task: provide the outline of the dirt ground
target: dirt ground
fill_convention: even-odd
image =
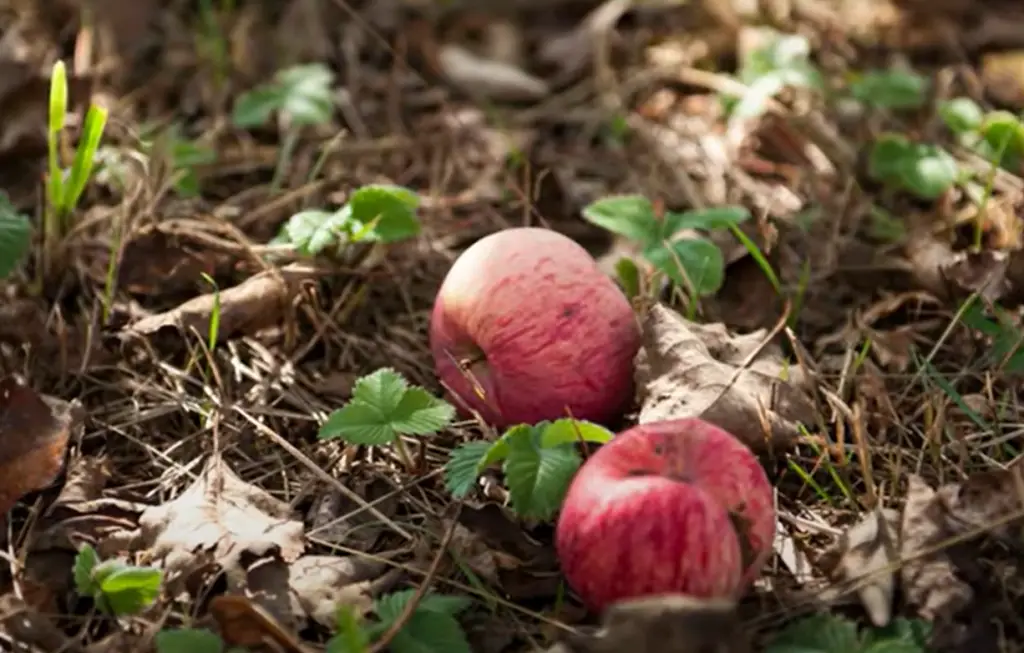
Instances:
[[[1,210],[32,221],[32,247],[5,278],[0,313],[0,503],[6,511],[0,569],[0,646],[3,650],[79,652],[221,650],[221,644],[256,651],[528,651],[792,651],[1024,651],[1021,515],[1021,307],[1024,297],[1021,221],[1024,199],[1024,8],[1012,0],[733,1],[453,0],[4,1],[0,3],[0,186],[10,201]],[[704,230],[726,264],[722,287],[701,297],[658,287],[650,295],[699,324],[722,326],[726,344],[752,352],[735,374],[765,356],[788,381],[780,392],[744,386],[743,421],[753,432],[770,422],[789,434],[761,456],[778,495],[778,541],[760,581],[738,605],[633,606],[604,628],[561,583],[551,520],[520,518],[508,507],[499,472],[459,501],[445,488],[443,468],[453,447],[494,434],[470,420],[406,443],[414,465],[401,465],[392,449],[317,438],[325,418],[348,401],[358,378],[385,367],[442,397],[427,338],[436,290],[459,253],[481,237],[512,226],[541,225],[572,237],[614,275],[619,257],[643,258],[636,244],[582,217],[584,206],[616,194],[642,194],[658,212],[741,206],[751,216],[736,229]],[[335,211],[368,184],[397,184],[418,194],[419,235],[390,244],[356,243],[311,257],[281,241],[282,226],[303,210]],[[110,110],[93,173],[59,238],[46,236],[49,75],[58,58],[67,64],[71,107],[62,161],[69,166],[89,102]],[[136,568],[160,565],[168,583],[146,609],[111,616],[83,589],[78,551],[85,545]],[[428,592],[469,598],[453,635],[415,621]],[[246,122],[238,106],[289,70],[301,70],[289,99]],[[160,632],[206,628],[220,639],[211,649],[161,642]],[[339,625],[342,606],[377,620],[378,632]],[[827,628],[859,628],[863,639],[822,641]],[[801,408],[780,404],[778,393],[799,392]],[[891,633],[921,627],[928,644]],[[872,648],[868,631],[897,638]]]

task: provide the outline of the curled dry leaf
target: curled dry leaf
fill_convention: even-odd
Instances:
[[[292,595],[307,617],[331,630],[337,627],[338,608],[349,605],[362,614],[372,608],[374,598],[387,591],[396,583],[403,571],[397,568],[388,570],[385,562],[374,559],[353,556],[345,557],[308,555],[300,558],[289,566],[289,587]]]
[[[892,605],[895,588],[895,573],[899,556],[899,539],[900,513],[893,509],[882,509],[871,512],[844,532],[835,544],[823,556],[822,563],[832,580],[843,585],[834,587],[825,592],[823,598],[831,602],[849,590],[855,591],[874,625],[881,627],[889,623],[892,616]]]
[[[962,483],[943,486],[936,492],[937,500],[943,505],[946,529],[955,534],[984,530],[986,535],[999,539],[1006,545],[1020,550],[1024,543],[1021,529],[1024,509],[1024,459],[1019,458],[1007,468],[973,474]]]
[[[734,603],[727,600],[703,600],[681,595],[664,595],[620,602],[611,606],[603,616],[603,627],[596,635],[577,637],[549,649],[548,653],[618,653],[625,650],[634,653],[660,653],[667,650],[676,653],[746,653],[751,650],[749,642],[739,622]]]
[[[785,366],[780,348],[774,343],[763,344],[768,331],[761,330],[745,335],[731,335],[721,323],[704,325],[689,321],[662,305],[656,303],[648,313],[644,322],[643,345],[636,358],[636,382],[641,409],[638,422],[642,424],[686,417],[699,417],[729,431],[756,452],[771,448],[785,449],[794,443],[799,434],[798,425],[814,423],[813,406],[803,388],[803,376],[797,366]]]
[[[0,380],[0,515],[6,514],[21,497],[30,492],[45,488],[53,482],[63,467],[64,456],[74,419],[75,406],[59,399],[42,395],[10,376]]]
[[[291,507],[262,490],[241,480],[219,456],[213,456],[208,462],[196,481],[174,500],[147,509],[140,517],[135,546],[148,548],[155,560],[162,561],[170,578],[180,574],[185,578],[213,563],[227,574],[229,589],[233,589],[244,582],[245,571],[240,560],[244,552],[258,558],[274,554],[285,562],[294,562],[304,551],[303,523],[291,518]]]
[[[915,474],[911,474],[908,479],[907,497],[901,524],[901,583],[908,601],[917,607],[921,617],[930,620],[940,617],[949,617],[968,604],[973,598],[973,590],[957,577],[954,565],[947,552],[935,549],[951,536],[945,525],[945,512],[940,498],[925,480]]]
[[[239,333],[252,333],[277,322],[284,315],[291,300],[298,294],[300,284],[314,277],[316,271],[304,265],[289,265],[277,270],[271,270],[260,273],[231,288],[198,296],[167,312],[145,317],[127,326],[123,335],[127,337],[151,335],[165,328],[176,327],[186,331],[193,330],[204,335],[209,331],[210,322],[214,313],[218,312],[220,337],[227,338]]]
[[[509,101],[537,101],[549,95],[550,89],[544,81],[511,64],[479,56],[459,45],[449,44],[441,47],[438,53],[437,62],[441,71],[450,82],[464,92],[481,95],[489,99]]]

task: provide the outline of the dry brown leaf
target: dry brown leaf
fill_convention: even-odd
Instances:
[[[895,565],[899,557],[899,539],[900,513],[893,509],[874,510],[845,531],[834,545],[822,556],[830,560],[825,565],[830,576],[835,583],[842,583],[846,587],[836,586],[825,592],[823,598],[830,602],[843,595],[849,587],[855,591],[874,625],[881,627],[889,623],[892,616],[892,605],[895,588]]]
[[[258,488],[241,480],[219,456],[212,456],[194,483],[175,499],[166,503],[148,508],[139,519],[139,530],[135,537],[135,548],[148,548],[152,557],[161,562],[171,578],[181,574],[184,579],[212,564],[227,574],[229,590],[233,591],[245,584],[246,569],[242,566],[241,558],[244,552],[258,558],[274,555],[287,563],[295,561],[304,551],[303,523],[293,518],[290,506]]]
[[[265,610],[246,597],[238,595],[221,595],[212,599],[209,606],[210,613],[217,624],[221,637],[228,646],[239,646],[262,651],[264,647],[283,653],[308,653],[310,649],[306,648],[295,635],[284,628]]]
[[[916,607],[921,617],[930,620],[940,617],[949,617],[968,604],[973,598],[973,590],[957,577],[954,565],[946,552],[940,550],[920,556],[920,552],[933,550],[951,535],[945,527],[945,512],[940,498],[925,480],[915,474],[911,474],[908,479],[907,499],[904,508],[901,527],[901,583],[907,600]]]
[[[403,572],[400,568],[389,569],[385,562],[362,557],[310,556],[300,558],[289,566],[288,584],[292,595],[307,617],[332,630],[337,627],[338,608],[350,605],[362,614],[372,607],[374,598],[387,591],[397,582]]]
[[[965,533],[983,529],[987,535],[999,539],[1009,546],[1019,549],[1023,546],[1021,516],[1024,512],[1024,464],[1020,458],[1007,468],[971,474],[963,483],[943,486],[937,492],[937,498],[945,510],[945,524],[948,531],[955,534]]]
[[[603,628],[597,635],[574,638],[549,649],[548,653],[619,653],[623,651],[634,653],[661,653],[665,651],[676,653],[749,653],[751,646],[737,616],[734,603],[726,600],[702,600],[680,595],[666,595],[620,602],[611,606],[603,616]]]
[[[5,650],[12,650],[29,652],[40,651],[62,651],[66,653],[80,653],[82,648],[76,639],[68,639],[58,626],[48,615],[37,612],[11,592],[0,595],[0,644],[5,644]]]
[[[982,55],[980,65],[981,80],[989,94],[1000,103],[1017,110],[1024,110],[1024,50],[1012,50],[1014,51],[991,52]],[[1018,27],[1024,26],[1024,21]]]
[[[659,303],[649,310],[644,323],[643,346],[636,356],[635,374],[638,396],[641,406],[639,420],[641,424],[670,419],[699,417],[726,429],[755,451],[790,447],[799,435],[798,424],[813,424],[813,406],[805,393],[799,368],[784,365],[780,348],[774,342],[762,346],[767,330],[761,330],[745,335],[731,335],[721,323],[704,325],[689,321]],[[769,427],[767,434],[761,425]]]
[[[438,48],[437,64],[445,77],[455,86],[467,93],[481,96],[488,99],[510,101],[533,101],[543,99],[549,95],[550,89],[547,83],[516,66],[503,62],[482,57],[459,45],[449,44]]]
[[[618,22],[632,7],[634,0],[607,0],[593,10],[573,29],[563,34],[546,39],[540,45],[537,55],[540,60],[547,64],[558,67],[558,81],[571,79],[583,73],[593,60],[595,47],[601,38],[612,30]]]
[[[40,394],[11,377],[0,379],[0,515],[6,514],[25,494],[47,487],[55,480],[63,467],[65,452],[75,417],[76,408],[73,404]]]
[[[289,265],[280,269],[260,273],[231,288],[198,296],[167,312],[145,317],[126,327],[123,336],[128,337],[153,334],[165,328],[178,328],[186,331],[193,330],[204,335],[208,332],[211,318],[219,304],[219,337],[228,338],[240,332],[252,333],[279,321],[293,298],[299,293],[299,284],[314,277],[315,270],[303,265]]]
[[[388,527],[369,511],[360,509],[358,504],[335,488],[327,488],[315,501],[309,512],[310,529],[307,536],[319,541],[363,551],[373,550],[375,543]],[[353,479],[346,482],[357,495],[374,504],[380,512],[389,518],[394,515],[398,502],[392,486],[382,479]]]

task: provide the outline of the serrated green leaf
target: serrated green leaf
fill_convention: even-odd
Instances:
[[[89,544],[84,544],[75,557],[73,572],[76,590],[80,595],[87,596],[91,596],[97,591],[98,587],[97,583],[93,579],[93,572],[99,562],[98,552]]]
[[[444,468],[446,487],[455,498],[464,498],[471,492],[479,477],[485,456],[492,447],[492,443],[484,441],[471,441],[462,444],[451,452]]]
[[[850,83],[849,89],[854,97],[864,103],[875,107],[893,109],[914,109],[922,106],[928,101],[929,80],[925,77],[909,71],[889,70],[885,71],[871,71]]]
[[[415,237],[421,232],[421,224],[417,215],[420,199],[414,191],[403,187],[391,185],[368,185],[360,188],[354,192],[348,202],[352,219],[357,226],[354,240],[362,240],[386,243],[391,243]]]
[[[383,445],[393,442],[397,436],[388,419],[375,407],[359,401],[353,401],[337,410],[333,411],[318,432],[319,439],[323,440],[339,438],[353,444],[374,445]]]
[[[345,215],[341,212],[331,212],[319,210],[306,210],[292,215],[282,228],[282,233],[286,241],[293,245],[298,252],[310,256],[315,256],[327,248],[338,243],[340,234],[344,231]]]
[[[182,628],[176,629],[162,630],[155,635],[155,646],[157,653],[222,653],[224,646],[222,639],[216,634],[207,629],[194,629]]]
[[[513,509],[521,516],[546,520],[553,516],[560,507],[570,483],[580,464],[580,458],[572,444],[549,448],[541,448],[538,441],[544,431],[540,429],[534,429],[507,440],[508,452],[503,467]]]
[[[625,295],[631,300],[640,294],[640,272],[638,267],[632,259],[624,257],[618,260],[615,265],[616,275]]]
[[[366,629],[364,629],[354,609],[350,606],[341,606],[338,611],[337,634],[328,641],[326,647],[327,653],[367,653],[370,643],[370,637]]]
[[[904,160],[907,156],[911,146],[904,136],[889,133],[881,135],[873,144],[869,155],[868,166],[868,175],[877,180],[892,184],[900,183],[904,166]]]
[[[396,432],[407,435],[428,435],[438,432],[450,424],[455,415],[455,408],[447,402],[432,395],[424,389],[419,387],[410,387],[406,391],[393,413],[389,416],[391,426]]]
[[[398,653],[470,653],[469,644],[461,627],[453,616],[467,607],[471,602],[464,597],[427,593],[421,600],[413,614],[389,645],[390,649]],[[414,590],[406,590],[383,596],[375,603],[375,610],[380,621],[380,631],[384,630],[401,615]]]
[[[932,624],[924,620],[919,619],[911,620],[903,618],[897,618],[885,627],[868,629],[864,636],[864,643],[867,651],[875,653],[922,653],[927,650],[928,642],[932,632]],[[875,648],[881,645],[885,645],[880,648]],[[885,648],[894,646],[897,648]]]
[[[276,86],[269,85],[259,87],[239,95],[234,103],[232,111],[232,122],[237,128],[245,129],[262,126],[268,122],[273,112],[279,109],[283,101],[282,89]]]
[[[682,212],[667,212],[664,219],[662,238],[669,239],[675,234],[684,229],[701,229],[707,231],[725,229],[738,225],[752,217],[750,211],[744,207],[738,206],[725,206]]]
[[[862,653],[862,642],[855,623],[843,618],[827,614],[819,614],[802,619],[789,625],[772,639],[766,649],[766,653]]]
[[[601,425],[589,421],[566,418],[561,418],[541,428],[539,445],[543,448],[557,447],[566,444],[572,444],[580,441],[600,443],[605,443],[611,440],[615,434]]]
[[[524,437],[539,438],[539,434],[549,422],[542,422],[537,425],[524,424],[520,424],[509,427],[501,437],[491,445],[481,462],[481,469],[505,460],[509,452],[509,441],[515,438]]]
[[[683,275],[683,270],[699,296],[711,295],[718,291],[724,280],[724,258],[719,248],[708,240],[700,238],[673,241],[667,246],[659,244],[645,251],[644,255],[650,263],[662,271],[678,285],[684,288],[689,287]]]
[[[957,134],[961,134],[975,131],[980,128],[984,120],[984,112],[978,104],[968,97],[958,97],[940,103],[938,107],[938,113],[950,130]]]
[[[31,247],[32,228],[31,222],[28,217],[18,213],[10,202],[6,194],[0,192],[0,279],[8,277],[20,264]]]
[[[390,415],[394,414],[409,387],[407,380],[392,368],[381,368],[370,374],[362,377],[356,381],[352,394],[352,400],[367,404],[378,410],[381,415]]]
[[[645,246],[658,240],[659,234],[659,224],[656,218],[653,205],[647,198],[641,195],[614,195],[602,198],[591,203],[582,209],[582,216],[589,222],[607,230],[635,241]]]
[[[333,116],[334,104],[332,95],[334,76],[333,72],[320,62],[294,66],[279,72],[274,80],[281,90],[281,105],[277,108],[287,116],[290,123],[294,125],[313,125],[326,123]]]

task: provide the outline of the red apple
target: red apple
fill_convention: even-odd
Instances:
[[[776,523],[772,487],[756,457],[744,444],[723,429],[695,417],[639,425],[618,435],[591,455],[574,477],[564,501],[556,528],[556,549],[568,583],[591,609],[598,611],[619,600],[659,594],[677,593],[699,598],[737,598],[753,583],[770,554]]]
[[[544,228],[512,228],[484,237],[466,250],[456,261],[440,288],[431,317],[430,342],[438,376],[447,385],[464,415],[471,408],[496,427],[568,417],[606,423],[619,417],[632,397],[633,358],[640,345],[639,327],[627,298],[584,248],[564,235]]]

